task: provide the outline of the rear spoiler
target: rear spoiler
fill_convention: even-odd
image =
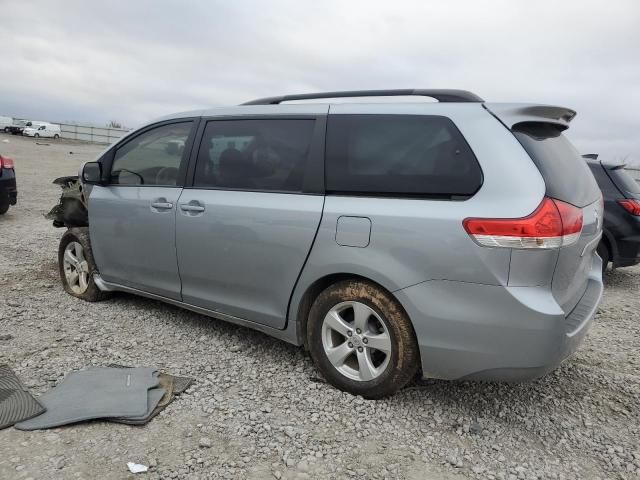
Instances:
[[[627,168],[627,164],[621,162],[617,162],[608,160],[598,161],[604,168],[611,171],[623,169]],[[594,153],[589,154],[583,154],[582,157],[589,160],[597,160],[599,155]]]
[[[605,161],[601,162],[603,167],[608,170],[612,170],[610,171],[624,169],[628,166],[624,163],[623,163],[603,162]]]
[[[484,107],[508,128],[511,129],[517,124],[525,122],[533,122],[548,123],[556,125],[562,128],[563,130],[568,128],[570,123],[576,115],[575,111],[565,107],[546,105],[518,104],[499,103],[483,103]]]

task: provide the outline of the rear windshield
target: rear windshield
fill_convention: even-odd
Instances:
[[[614,182],[618,188],[624,192],[635,194],[640,194],[640,184],[626,171],[622,168],[616,168],[618,169],[608,170],[609,175]],[[640,171],[637,172],[640,174]]]
[[[583,207],[597,201],[601,193],[592,173],[584,160],[575,148],[561,132],[560,128],[551,124],[534,122],[517,124],[513,128],[513,133],[533,160],[545,181],[548,196],[574,205],[579,207]]]

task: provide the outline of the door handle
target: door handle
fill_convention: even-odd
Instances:
[[[180,207],[182,211],[189,212],[202,212],[206,211],[204,206],[189,204],[181,204]]]
[[[150,205],[154,208],[159,209],[171,209],[173,208],[173,204],[169,202],[154,202]]]

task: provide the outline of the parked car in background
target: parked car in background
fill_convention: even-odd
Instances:
[[[26,127],[23,131],[23,136],[36,137],[41,137],[59,139],[61,134],[61,129],[59,125],[47,123],[43,123],[38,126]]]
[[[13,125],[14,121],[13,118],[9,117],[0,116],[0,130],[4,131],[5,133],[9,133],[9,127]]]
[[[5,131],[14,135],[22,135],[25,128],[37,128],[47,122],[24,120],[14,119],[14,123],[10,126],[5,128]]]
[[[15,205],[17,202],[17,189],[15,171],[15,165],[13,159],[0,155],[0,216],[6,213],[11,205]]]
[[[602,196],[588,166],[563,134],[576,112],[563,107],[487,103],[470,92],[451,90],[394,90],[326,93],[267,98],[235,107],[175,114],[133,131],[82,169],[81,198],[63,201],[76,207],[88,202],[88,225],[65,220],[64,207],[54,211],[54,223],[70,227],[63,236],[58,251],[60,278],[67,293],[90,302],[102,299],[111,291],[124,291],[165,301],[203,314],[259,330],[297,345],[306,345],[323,376],[338,388],[373,399],[391,394],[414,378],[519,380],[541,376],[576,351],[590,325],[602,295],[601,261],[595,251],[601,236]],[[285,104],[292,100],[411,95],[435,98],[436,102]]]
[[[583,156],[590,168],[603,194],[605,204],[603,237],[598,247],[598,253],[603,260],[603,271],[610,262],[614,268],[632,266],[640,263],[640,185],[631,175],[625,172],[625,163],[601,161],[596,154],[588,154]]]

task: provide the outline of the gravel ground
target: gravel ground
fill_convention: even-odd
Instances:
[[[578,354],[542,380],[521,384],[429,381],[410,386],[386,401],[368,401],[340,392],[318,380],[314,367],[304,351],[258,333],[157,302],[123,294],[100,304],[88,304],[64,294],[57,278],[56,249],[62,230],[54,229],[42,216],[57,200],[60,190],[49,182],[58,176],[76,173],[81,162],[93,158],[100,147],[59,142],[39,146],[31,139],[0,135],[0,152],[16,159],[19,185],[19,205],[0,219],[0,339],[0,363],[8,363],[36,395],[53,387],[69,370],[116,363],[138,366],[157,366],[171,373],[197,377],[197,383],[145,427],[132,427],[98,421],[40,432],[0,431],[0,478],[128,478],[127,461],[150,465],[149,478],[384,478],[433,479],[640,478],[640,326],[640,267],[608,273],[605,299],[592,330]]]

